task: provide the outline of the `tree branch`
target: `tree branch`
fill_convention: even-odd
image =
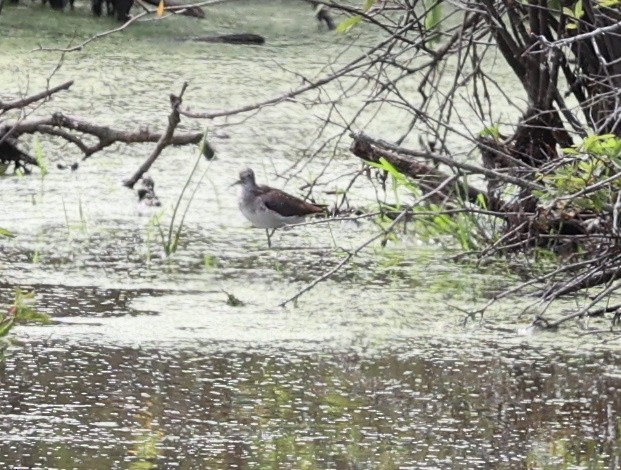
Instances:
[[[34,102],[47,98],[56,93],[63,90],[68,90],[74,83],[73,79],[62,84],[52,88],[43,91],[34,95],[17,100],[8,102],[4,102],[0,101],[0,110],[6,111],[7,110],[21,108],[25,107]]]
[[[170,95],[170,100],[172,111],[168,118],[168,126],[158,141],[156,146],[151,154],[140,167],[133,176],[124,182],[125,186],[132,188],[136,183],[149,169],[164,149],[172,143],[175,129],[180,122],[180,117],[179,108],[182,102],[182,98],[185,91],[187,88],[188,84],[186,81],[183,85],[179,96]]]

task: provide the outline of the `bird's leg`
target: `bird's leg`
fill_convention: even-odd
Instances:
[[[276,229],[272,229],[271,233],[270,234],[270,230],[266,228],[265,230],[266,232],[268,243],[268,248],[271,248],[271,236],[274,234],[275,230]]]

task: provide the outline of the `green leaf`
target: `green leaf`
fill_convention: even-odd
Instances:
[[[3,337],[7,335],[13,326],[14,324],[14,319],[12,316],[11,318],[5,319],[0,322],[0,337]]]
[[[598,0],[598,2],[599,6],[608,7],[610,7],[621,6],[621,0]]]
[[[379,162],[380,160],[380,166],[383,170],[384,169],[394,177],[397,178],[403,177],[403,174],[391,163],[383,157],[380,157]]]
[[[337,26],[336,31],[338,33],[345,33],[352,29],[353,27],[357,25],[362,21],[362,17],[360,15],[356,15],[348,18],[343,21]]]
[[[367,12],[368,11],[369,11],[372,6],[376,3],[376,0],[365,0],[364,4],[363,5],[363,11]]]
[[[8,237],[10,238],[14,238],[15,236],[13,233],[8,230],[4,229],[0,227],[0,236]]]
[[[427,13],[425,17],[425,25],[428,30],[432,30],[436,29],[438,24],[442,21],[442,7],[441,3],[436,3]]]
[[[30,308],[22,309],[15,317],[21,322],[33,322],[43,324],[49,324],[51,321],[50,317],[46,314],[35,310],[29,307]]]
[[[444,214],[436,215],[433,220],[439,230],[446,233],[450,233],[455,225],[453,221],[448,215]]]
[[[34,145],[34,154],[36,162],[40,169],[41,178],[44,178],[49,172],[48,166],[43,149],[42,145],[38,138],[35,138]]]
[[[496,140],[500,140],[502,138],[501,137],[498,124],[494,124],[483,129],[479,134],[482,138],[487,136],[492,137]]]
[[[574,15],[574,11],[567,7],[563,7],[562,12],[567,16],[572,18],[576,17]]]
[[[207,269],[211,269],[220,267],[220,263],[216,255],[211,254],[209,255],[204,255],[204,267]]]
[[[579,19],[580,18],[584,15],[584,9],[582,0],[578,0],[576,3],[574,11],[575,13],[575,17]]]

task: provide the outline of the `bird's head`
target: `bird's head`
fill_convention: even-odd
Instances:
[[[246,168],[239,173],[239,180],[234,183],[233,184],[233,185],[240,184],[244,186],[248,185],[252,186],[256,185],[255,180],[255,176],[253,170],[249,168]]]

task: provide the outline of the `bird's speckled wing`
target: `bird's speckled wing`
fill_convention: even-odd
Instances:
[[[306,202],[296,197],[274,188],[269,188],[262,196],[263,201],[266,207],[271,210],[277,212],[284,217],[302,216],[317,213],[325,211],[322,207]]]

